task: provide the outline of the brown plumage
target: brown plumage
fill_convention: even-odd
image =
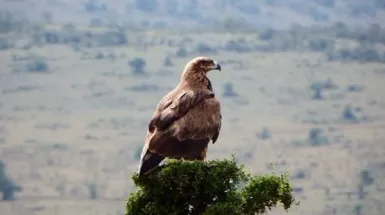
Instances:
[[[210,80],[205,75],[212,70],[221,70],[221,66],[210,58],[206,57],[196,57],[187,63],[181,77],[180,83],[171,91],[161,99],[149,124],[138,170],[139,175],[143,175],[153,170],[166,157],[171,158],[191,160],[204,160],[206,156],[207,148],[211,139],[213,144],[217,141],[221,126],[221,117],[220,103],[215,97]]]

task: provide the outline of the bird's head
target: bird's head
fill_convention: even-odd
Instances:
[[[212,70],[217,70],[221,71],[221,66],[217,62],[210,58],[208,57],[200,56],[194,58],[188,62],[185,68],[185,71],[192,71],[196,73],[198,72],[199,73],[200,72],[205,74]]]

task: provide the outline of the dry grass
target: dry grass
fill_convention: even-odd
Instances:
[[[1,215],[37,214],[41,215],[62,214],[122,214],[124,210],[124,200],[133,188],[130,177],[136,168],[135,152],[143,142],[146,126],[157,103],[164,93],[177,84],[183,66],[193,55],[183,58],[172,57],[174,67],[162,68],[164,57],[177,49],[164,46],[154,46],[142,51],[132,46],[104,49],[89,49],[86,56],[82,51],[75,52],[68,46],[51,46],[28,50],[48,58],[49,73],[14,73],[9,66],[12,62],[12,55],[23,55],[27,51],[14,49],[0,52],[0,131],[4,137],[4,143],[0,145],[0,158],[6,163],[9,175],[24,188],[15,202],[0,202]],[[242,65],[224,63],[222,72],[210,73],[214,88],[223,105],[223,126],[218,143],[210,145],[208,159],[228,157],[233,153],[237,154],[238,159],[254,172],[261,173],[272,172],[267,166],[272,161],[275,165],[275,171],[289,171],[292,175],[301,170],[306,173],[303,179],[293,178],[293,184],[304,189],[302,193],[296,193],[302,205],[291,210],[288,214],[334,214],[352,214],[356,204],[361,204],[365,214],[381,214],[385,209],[379,202],[385,198],[384,186],[379,182],[384,179],[385,157],[385,120],[384,74],[385,64],[327,63],[320,54],[287,52],[283,53],[260,53],[254,52],[245,54],[220,52],[212,58],[222,62],[229,60],[240,61]],[[311,82],[325,80],[330,77],[339,88],[325,92],[325,100],[312,100],[312,91],[308,88]],[[369,169],[375,177],[375,183],[367,188],[368,196],[360,201],[355,193],[360,179],[358,175],[362,169]],[[361,108],[361,114],[368,118],[354,124],[341,122],[341,114],[346,104]],[[134,77],[130,73],[127,61],[135,57],[146,58],[148,77]],[[309,128],[322,128],[330,143],[319,146],[312,146],[303,141],[308,137]],[[97,60],[85,58],[101,50],[106,53],[125,54],[123,58]],[[230,80],[240,97],[230,98],[222,96],[222,84]],[[152,92],[133,92],[130,87],[144,84],[156,85],[160,90]],[[88,183],[95,183],[100,196],[99,200],[89,200]],[[263,127],[268,127],[273,137],[268,140],[258,139],[257,134]],[[357,83],[365,88],[360,92],[347,92],[347,86]],[[215,35],[206,35],[220,44],[221,39],[215,40]],[[270,214],[282,214],[281,209],[276,209]],[[161,73],[160,68],[172,73]],[[318,121],[318,126],[309,122]],[[237,34],[226,36],[237,38]],[[182,37],[174,36],[177,41]],[[348,192],[353,192],[349,199]]]

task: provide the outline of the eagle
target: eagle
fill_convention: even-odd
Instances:
[[[220,101],[216,98],[210,81],[206,74],[210,71],[215,70],[221,71],[221,66],[211,58],[203,56],[199,56],[194,58],[187,63],[181,76],[179,84],[159,101],[152,118],[149,123],[145,139],[145,143],[143,147],[137,172],[139,175],[145,175],[153,170],[166,158],[190,160],[205,160],[208,146],[211,139],[213,145],[217,140],[220,132],[222,119]]]

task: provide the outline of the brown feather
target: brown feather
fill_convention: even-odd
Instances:
[[[158,154],[150,152],[149,150],[146,150],[144,155],[140,162],[138,170],[139,175],[143,174],[144,173],[148,173],[150,172],[161,163],[162,160],[164,160],[164,157]]]
[[[209,68],[213,61],[207,58],[197,58],[186,65],[186,67],[181,77],[181,81],[176,88],[163,97],[158,104],[153,116],[148,126],[148,131],[146,135],[146,142],[142,152],[139,173],[144,174],[150,171],[158,165],[164,157],[192,160],[205,160],[209,142],[216,143],[220,132],[222,116],[221,114],[220,103],[215,97],[210,80],[206,76],[208,69],[205,70],[205,67]]]
[[[166,129],[175,121],[179,119],[185,115],[190,110],[205,100],[205,99],[214,98],[214,94],[209,91],[198,90],[194,92],[192,91],[187,91],[182,94],[175,102],[170,105],[162,112],[156,115],[151,121],[152,127],[155,126],[158,130],[162,130]]]
[[[201,151],[206,148],[211,138],[197,139],[189,139],[181,140],[177,137],[167,134],[159,132],[154,135],[149,142],[149,151],[152,151],[162,156],[173,158],[181,157],[184,158],[199,158],[201,155]]]

